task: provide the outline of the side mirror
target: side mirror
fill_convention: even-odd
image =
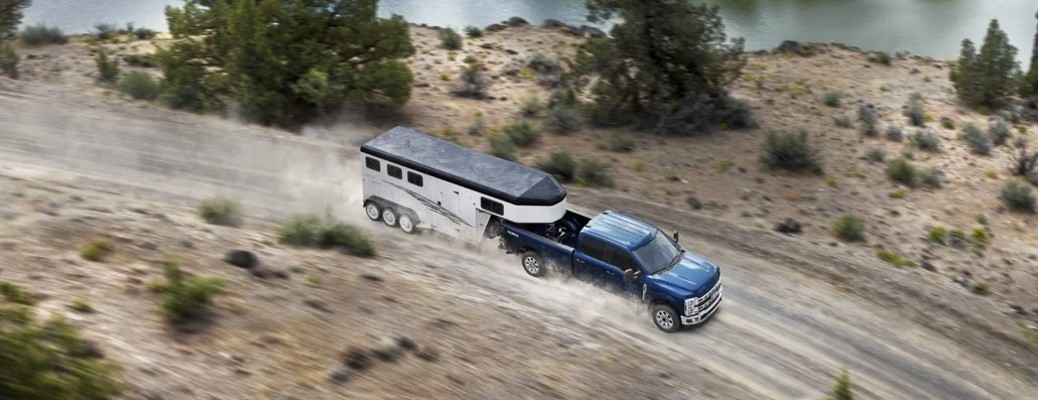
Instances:
[[[676,244],[679,240],[679,233],[678,231],[674,231],[673,235],[673,239]]]
[[[635,271],[632,269],[625,269],[623,273],[623,278],[625,282],[630,282],[634,280],[635,278]]]

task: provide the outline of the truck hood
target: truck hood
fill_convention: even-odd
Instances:
[[[668,288],[672,291],[684,298],[701,296],[707,293],[719,279],[720,274],[718,266],[696,254],[686,251],[681,260],[675,265],[665,272],[652,276],[657,283]]]

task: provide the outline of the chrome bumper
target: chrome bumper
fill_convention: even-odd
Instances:
[[[709,306],[691,315],[682,315],[680,318],[683,325],[688,326],[701,324],[710,318],[718,309],[723,297],[723,286],[719,285],[716,296],[710,304]]]

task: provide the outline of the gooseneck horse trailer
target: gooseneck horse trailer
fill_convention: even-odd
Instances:
[[[566,190],[550,174],[468,148],[403,127],[398,126],[361,145],[363,156],[363,192],[365,213],[370,219],[398,227],[406,233],[413,233],[419,230],[433,230],[461,240],[476,243],[487,237],[497,237],[503,220],[519,223],[552,223],[566,215]]]

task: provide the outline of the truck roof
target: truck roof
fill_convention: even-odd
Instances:
[[[658,230],[655,226],[632,217],[613,210],[607,210],[595,217],[583,228],[582,233],[591,234],[601,239],[626,248],[631,251],[640,248],[653,239]]]
[[[477,151],[403,127],[398,126],[362,144],[361,151],[375,156],[468,188],[516,205],[554,205],[565,199],[566,191],[550,174]]]

